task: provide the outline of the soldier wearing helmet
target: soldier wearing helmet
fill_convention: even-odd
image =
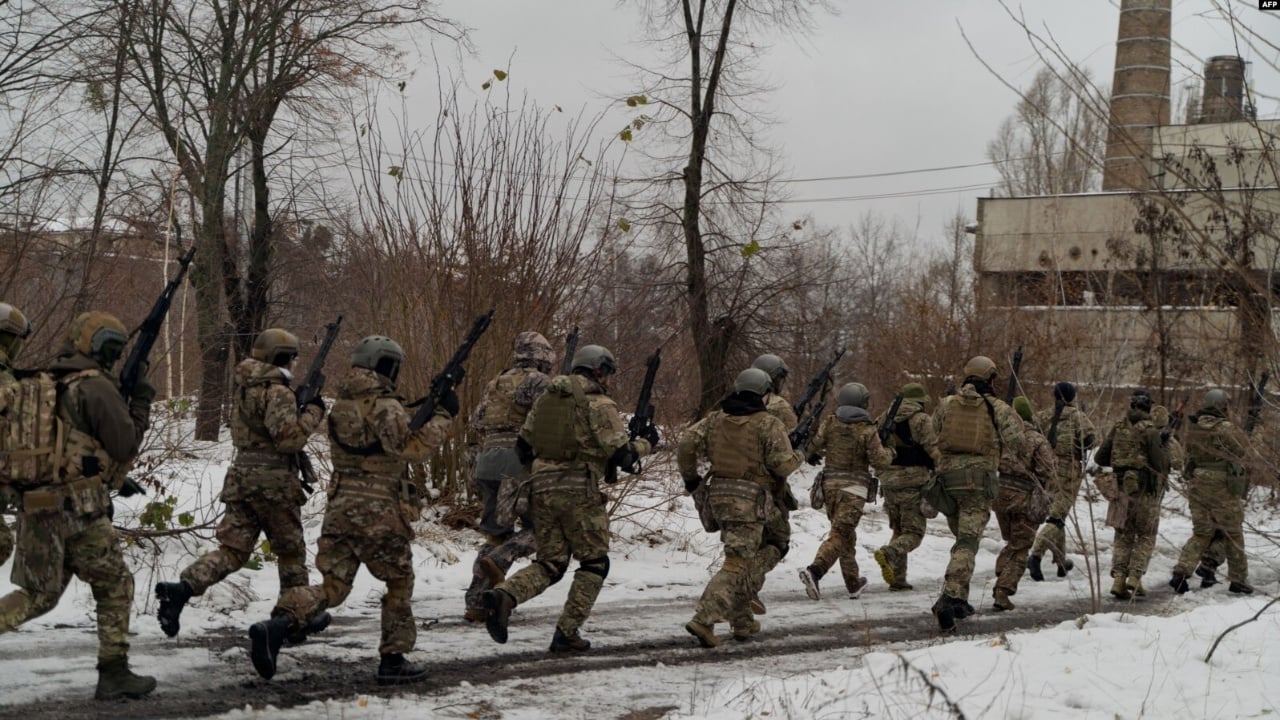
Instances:
[[[0,302],[0,414],[9,406],[8,394],[17,382],[13,374],[13,367],[24,341],[31,334],[31,326],[25,316],[16,308],[9,304]],[[14,543],[14,537],[3,515],[12,506],[16,506],[20,500],[20,495],[5,484],[0,484],[0,565],[4,564],[12,554]]]
[[[770,390],[766,398],[766,405],[769,412],[783,422],[784,426],[789,433],[798,425],[798,419],[790,402],[783,394],[782,390],[790,370],[780,356],[773,354],[762,354],[753,361],[751,367],[762,370],[767,373],[770,379]]]
[[[401,345],[390,338],[376,335],[363,338],[352,353],[350,373],[340,381],[328,421],[333,473],[316,559],[323,584],[284,592],[270,619],[251,626],[254,668],[267,679],[275,673],[277,654],[285,637],[326,624],[327,609],[345,602],[361,564],[387,586],[382,602],[382,625],[377,682],[383,686],[424,681],[427,670],[404,657],[415,648],[417,631],[411,604],[414,581],[411,547],[414,532],[411,525],[419,516],[426,489],[409,477],[409,464],[422,461],[446,440],[451,419],[459,412],[459,397],[451,390],[441,397],[433,417],[418,430],[410,431],[411,414],[397,388],[397,379],[405,358]]]
[[[952,632],[956,622],[974,612],[967,599],[979,541],[989,519],[991,502],[997,493],[997,469],[1002,452],[1021,453],[1024,441],[1022,421],[1012,409],[995,395],[992,384],[997,372],[995,362],[984,356],[975,356],[965,365],[963,382],[956,394],[943,398],[932,419],[941,452],[935,479],[926,488],[926,498],[945,515],[956,539],[946,571],[944,590],[932,609],[942,632]]]
[[[181,572],[179,582],[157,582],[158,618],[163,632],[171,638],[179,634],[181,612],[190,598],[202,596],[209,588],[245,566],[264,534],[275,556],[281,595],[309,585],[301,513],[306,497],[300,484],[297,456],[324,418],[325,406],[318,397],[301,410],[291,384],[291,368],[301,346],[295,334],[276,327],[261,331],[251,347],[250,355],[235,366],[232,394],[231,439],[236,452],[225,477],[220,497],[225,512],[216,532],[218,547],[197,559]]]
[[[1113,469],[1116,480],[1118,500],[1125,508],[1123,520],[1116,529],[1111,572],[1113,583],[1110,593],[1118,599],[1127,599],[1134,595],[1142,596],[1147,593],[1141,582],[1149,564],[1153,544],[1144,539],[1155,536],[1159,519],[1159,501],[1164,491],[1164,482],[1170,467],[1169,450],[1160,435],[1160,429],[1152,420],[1153,400],[1145,390],[1140,389],[1131,394],[1127,416],[1114,424],[1094,457],[1094,462]]]
[[[857,526],[862,516],[865,503],[875,501],[874,479],[869,470],[887,468],[895,455],[883,446],[878,435],[878,428],[867,411],[870,398],[867,388],[859,382],[843,385],[838,394],[835,413],[826,417],[808,449],[811,463],[819,456],[825,455],[824,469],[816,481],[821,483],[823,502],[831,527],[827,538],[818,549],[811,564],[798,572],[809,599],[820,600],[819,581],[835,563],[839,562],[844,585],[851,599],[857,599],[869,581],[860,574],[856,556]]]
[[[1056,457],[1055,474],[1049,479],[1050,505],[1048,517],[1038,532],[1027,560],[1027,567],[1030,577],[1037,582],[1045,579],[1041,567],[1043,554],[1048,551],[1057,569],[1057,577],[1063,577],[1075,566],[1066,553],[1065,520],[1074,507],[1084,475],[1082,469],[1085,455],[1096,443],[1096,430],[1094,424],[1074,403],[1077,392],[1076,386],[1068,382],[1057,382],[1053,388],[1054,407],[1044,409],[1037,414],[1037,426],[1043,429]]]
[[[50,370],[59,387],[56,412],[66,432],[62,469],[44,485],[24,488],[12,580],[19,589],[0,599],[0,634],[54,609],[73,574],[91,586],[96,605],[99,643],[97,699],[138,698],[154,690],[155,678],[133,674],[128,665],[128,631],[133,598],[133,577],[125,563],[110,518],[111,490],[128,496],[136,486],[128,482],[125,474],[136,457],[148,425],[155,390],[144,375],[133,389],[131,398],[122,397],[119,381],[111,370],[124,349],[128,335],[122,322],[105,312],[86,312],[73,319],[60,352]],[[10,305],[4,334],[25,336],[25,320],[17,320]],[[11,339],[4,343],[12,351],[17,347]]]
[[[1031,403],[1025,396],[1014,398],[1013,407],[1023,423],[1024,441],[1020,454],[1007,449],[1002,453],[999,466],[999,488],[992,507],[1005,546],[998,555],[995,568],[995,585],[993,589],[994,611],[1012,610],[1015,606],[1010,596],[1016,594],[1021,578],[1026,569],[1027,554],[1035,540],[1037,528],[1044,519],[1049,506],[1047,486],[1056,471],[1056,458],[1047,440],[1035,423]]]
[[[472,415],[471,427],[481,439],[473,474],[473,490],[483,501],[483,511],[478,526],[486,541],[473,564],[473,579],[465,594],[466,620],[481,623],[487,615],[481,600],[482,593],[498,584],[515,561],[534,553],[535,540],[531,516],[522,518],[518,533],[513,525],[500,523],[496,511],[498,492],[503,483],[518,483],[529,477],[515,450],[516,438],[533,403],[545,390],[551,379],[548,375],[555,360],[551,345],[543,335],[532,330],[516,335],[511,368],[505,370],[489,382],[481,402]]]
[[[770,375],[758,368],[750,368],[737,375],[732,392],[720,404],[720,408],[695,424],[682,436],[677,453],[678,466],[687,490],[710,505],[710,514],[720,528],[725,560],[704,591],[686,628],[704,647],[714,647],[720,643],[713,629],[717,621],[729,620],[734,639],[745,640],[761,628],[751,614],[751,592],[758,589],[750,584],[753,568],[771,569],[787,554],[791,529],[781,509],[773,501],[773,496],[782,490],[788,475],[798,468],[803,456],[791,448],[785,424],[767,410],[765,398],[774,388]],[[711,465],[704,481],[697,464],[703,458]]]
[[[486,629],[495,642],[506,643],[510,613],[515,607],[539,595],[566,575],[572,557],[580,561],[550,644],[551,652],[581,652],[590,649],[590,642],[580,634],[608,575],[610,534],[604,494],[599,491],[599,480],[617,477],[610,467],[638,473],[638,461],[658,443],[658,433],[651,425],[644,436],[631,440],[615,403],[607,394],[606,379],[617,371],[614,354],[600,345],[587,345],[574,352],[571,375],[555,377],[527,414],[516,442],[521,459],[531,466],[531,508],[537,548],[535,561],[481,596],[487,610]]]
[[[941,457],[928,408],[930,404],[930,398],[924,386],[918,383],[908,383],[901,388],[903,400],[894,419],[894,432],[889,436],[888,447],[896,453],[891,464],[877,473],[884,498],[884,508],[892,533],[890,541],[875,551],[874,557],[880,568],[882,577],[892,591],[904,591],[914,589],[907,580],[908,554],[921,545],[926,529],[926,518],[921,508],[921,489],[929,479],[936,464]]]
[[[1214,389],[1206,393],[1199,412],[1190,418],[1184,436],[1186,446],[1187,492],[1193,526],[1192,534],[1183,547],[1169,584],[1179,595],[1189,589],[1187,579],[1218,536],[1222,537],[1220,549],[1225,552],[1228,570],[1229,592],[1237,594],[1252,594],[1253,588],[1248,581],[1248,562],[1245,554],[1242,526],[1247,483],[1245,473],[1246,456],[1250,450],[1249,437],[1228,419],[1229,401],[1225,391]]]

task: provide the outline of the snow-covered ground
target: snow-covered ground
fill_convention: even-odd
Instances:
[[[719,540],[702,532],[670,468],[655,462],[615,512],[612,573],[583,635],[595,644],[584,667],[544,654],[569,582],[565,581],[516,611],[507,645],[494,645],[483,628],[460,620],[476,535],[424,521],[416,549],[415,612],[422,626],[414,659],[442,668],[461,663],[506,672],[512,667],[541,666],[546,672],[432,681],[396,696],[356,693],[283,709],[252,707],[257,680],[242,644],[212,642],[267,616],[277,589],[274,564],[240,572],[187,608],[178,640],[164,638],[154,617],[153,583],[170,578],[213,542],[143,541],[126,550],[137,575],[132,665],[158,678],[157,698],[216,688],[243,695],[245,708],[229,718],[583,717],[684,718],[1005,717],[1009,718],[1280,717],[1280,603],[1224,638],[1209,664],[1203,658],[1225,628],[1254,617],[1276,593],[1280,551],[1274,540],[1248,535],[1252,579],[1259,592],[1245,600],[1228,594],[1224,585],[1175,597],[1164,585],[1179,548],[1191,531],[1184,500],[1173,491],[1167,496],[1156,556],[1145,582],[1153,595],[1132,607],[1103,595],[1095,611],[1084,555],[1075,554],[1076,572],[1038,584],[1024,578],[1012,614],[990,612],[992,568],[1001,544],[993,521],[981,545],[971,599],[981,612],[961,626],[966,635],[941,640],[932,633],[928,610],[939,590],[951,542],[942,517],[930,522],[929,535],[910,561],[915,592],[888,594],[869,551],[890,537],[880,506],[871,507],[859,530],[860,560],[871,585],[859,601],[843,596],[836,570],[826,579],[827,595],[817,603],[806,600],[795,573],[810,561],[828,526],[824,515],[805,503],[814,468],[806,468],[791,480],[804,507],[794,515],[792,551],[770,577],[762,597],[769,607],[762,633],[750,643],[734,643],[721,625],[722,647],[703,651],[682,629],[702,588],[719,563]],[[0,716],[18,716],[35,701],[92,701],[96,644],[92,599],[87,586],[75,581],[55,610],[0,638]],[[303,672],[304,661],[346,661],[371,680],[377,661],[380,584],[363,571],[331,630],[282,653],[278,683]],[[215,496],[231,452],[224,442],[154,470],[177,500],[173,518],[190,511],[196,524],[217,520]],[[1030,631],[983,631],[999,619],[1051,607],[1068,610],[1073,620]],[[1076,511],[1088,538],[1094,526],[1105,575],[1113,532],[1101,525],[1106,506],[1081,500]],[[306,507],[308,537],[317,537],[324,497],[319,492]],[[149,499],[120,500],[117,521],[128,525]],[[1255,506],[1248,518],[1261,528],[1275,527],[1270,512]],[[0,593],[12,590],[7,566],[0,568]]]

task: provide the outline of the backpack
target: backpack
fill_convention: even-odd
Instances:
[[[62,465],[62,450],[65,445],[64,427],[57,414],[59,383],[45,371],[20,374],[13,383],[0,387],[0,484],[14,485],[21,489],[47,484],[55,478]]]

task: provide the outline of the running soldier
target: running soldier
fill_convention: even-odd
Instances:
[[[783,393],[783,387],[790,370],[779,355],[765,353],[759,356],[754,360],[751,367],[764,371],[770,377],[770,390],[765,399],[767,411],[782,422],[787,433],[791,433],[797,426],[799,421],[792,405]],[[759,594],[763,587],[767,573],[777,564],[765,563],[751,566],[748,573],[751,591],[750,602],[752,612],[758,615],[766,613],[766,607],[760,599]],[[790,538],[789,513],[798,508],[798,503],[789,485],[785,484],[773,498],[778,507],[787,526],[786,537]],[[761,559],[766,559],[773,556],[767,555]]]
[[[16,308],[6,303],[0,302],[0,417],[5,414],[10,405],[9,394],[17,381],[13,373],[13,364],[19,355],[24,341],[31,333],[31,325],[24,315]],[[14,547],[14,536],[4,517],[12,507],[16,512],[19,508],[20,494],[16,489],[0,480],[0,565],[4,564],[12,554]],[[0,425],[1,433],[4,425]]]
[[[692,618],[685,627],[705,648],[719,645],[714,629],[716,622],[729,621],[736,640],[746,640],[761,628],[753,617],[750,602],[754,588],[751,567],[774,566],[786,554],[791,531],[781,510],[773,500],[788,475],[800,466],[801,455],[792,449],[784,424],[768,411],[764,399],[772,386],[768,375],[756,367],[740,372],[728,397],[721,402],[721,407],[691,427],[681,439],[676,460],[687,491],[694,493],[704,481],[698,471],[698,460],[705,457],[710,463],[704,502],[710,503],[710,513],[720,529],[725,561],[704,590]]]
[[[59,386],[55,413],[66,429],[63,466],[42,485],[23,488],[17,526],[17,549],[11,578],[19,589],[0,599],[0,634],[55,608],[73,574],[91,587],[96,605],[99,648],[96,699],[138,698],[151,692],[156,684],[154,677],[136,675],[128,668],[128,633],[134,585],[110,519],[112,489],[127,497],[138,488],[125,475],[137,455],[148,425],[155,389],[144,375],[134,387],[130,399],[122,397],[120,385],[112,370],[128,340],[124,325],[111,314],[90,311],[74,318],[61,351],[50,371]]]
[[[1027,568],[1032,579],[1038,582],[1044,579],[1041,563],[1043,554],[1048,550],[1057,569],[1057,575],[1062,578],[1075,566],[1066,553],[1065,520],[1074,507],[1083,478],[1082,466],[1085,455],[1094,446],[1096,431],[1093,422],[1073,404],[1077,394],[1076,386],[1068,382],[1058,382],[1054,388],[1055,409],[1042,410],[1037,419],[1038,426],[1043,429],[1057,457],[1056,472],[1050,484],[1051,501],[1048,518],[1040,529],[1027,560]]]
[[[587,651],[591,643],[579,634],[594,605],[609,571],[610,522],[605,509],[606,496],[599,490],[599,481],[616,477],[616,469],[637,473],[639,460],[659,442],[657,430],[649,424],[644,436],[631,441],[614,401],[607,394],[606,379],[617,371],[613,355],[605,348],[594,344],[577,349],[572,362],[572,375],[555,377],[530,411],[520,432],[517,447],[523,462],[532,464],[531,485],[531,508],[536,539],[536,561],[482,596],[487,612],[486,629],[497,643],[506,643],[511,610],[537,596],[564,577],[572,557],[580,562],[549,646],[552,652]]]
[[[997,611],[1013,610],[1015,606],[1009,597],[1016,594],[1021,577],[1026,570],[1026,556],[1035,538],[1037,529],[1047,513],[1049,501],[1046,486],[1055,475],[1056,458],[1048,442],[1034,423],[1031,404],[1027,398],[1020,396],[1014,400],[1013,407],[1023,422],[1024,440],[1021,453],[1015,454],[1008,445],[1003,450],[999,467],[999,488],[992,506],[1005,546],[996,559],[993,609]]]
[[[820,600],[820,580],[835,563],[839,562],[844,585],[851,599],[857,599],[869,581],[860,574],[856,556],[857,529],[866,503],[875,500],[875,481],[869,469],[883,470],[893,459],[893,453],[882,446],[877,427],[867,411],[870,397],[867,388],[860,383],[848,383],[839,390],[835,414],[826,417],[807,450],[811,461],[825,452],[826,460],[820,479],[826,513],[831,525],[829,535],[816,552],[813,562],[798,573],[809,599]]]
[[[521,518],[521,529],[517,532],[513,526],[500,523],[496,514],[498,492],[503,483],[520,483],[528,477],[515,450],[516,438],[533,403],[546,389],[554,359],[552,347],[545,337],[529,330],[516,335],[512,369],[505,370],[487,384],[483,398],[473,415],[470,425],[482,437],[473,475],[474,489],[483,501],[483,511],[478,527],[486,542],[473,565],[473,580],[465,595],[466,608],[465,617],[470,622],[482,622],[487,617],[480,595],[505,580],[505,574],[516,560],[531,555],[536,547],[531,515]]]
[[[1248,582],[1248,564],[1244,550],[1243,523],[1244,499],[1247,493],[1245,457],[1250,447],[1248,436],[1227,419],[1229,404],[1225,391],[1214,389],[1206,393],[1199,413],[1191,417],[1185,432],[1188,475],[1187,492],[1194,532],[1183,547],[1168,584],[1180,595],[1188,590],[1187,578],[1218,532],[1222,534],[1228,570],[1229,591],[1238,594],[1252,594],[1253,588]]]
[[[317,397],[300,412],[294,391],[290,389],[291,367],[299,351],[298,337],[284,330],[271,327],[257,336],[248,357],[236,365],[232,395],[231,436],[236,453],[227,472],[220,498],[226,509],[217,530],[218,548],[202,556],[182,571],[179,582],[159,582],[155,588],[160,626],[166,635],[174,638],[180,630],[180,614],[190,598],[201,596],[210,588],[248,563],[261,535],[265,535],[276,558],[281,596],[295,588],[305,588],[309,583],[301,515],[306,496],[300,484],[298,454],[324,418],[324,403]]]
[[[969,587],[979,542],[990,516],[990,505],[997,492],[997,469],[1002,452],[1022,453],[1024,440],[1021,420],[1012,409],[996,396],[991,384],[997,373],[994,361],[979,355],[965,364],[963,381],[956,395],[944,397],[932,419],[942,455],[937,467],[937,475],[925,497],[946,516],[949,527],[956,538],[946,571],[943,592],[932,609],[943,633],[953,631],[957,620],[967,617],[974,611],[968,601]]]
[[[275,675],[277,655],[286,636],[295,635],[324,622],[324,611],[345,602],[361,564],[386,585],[382,606],[377,682],[381,685],[397,685],[423,681],[428,671],[403,657],[415,648],[417,631],[411,604],[414,579],[411,544],[414,534],[411,523],[418,518],[426,491],[409,474],[410,463],[420,462],[446,439],[451,418],[459,411],[459,400],[451,388],[441,396],[434,416],[417,431],[410,431],[411,415],[395,386],[405,356],[399,344],[384,336],[370,336],[359,341],[351,357],[352,372],[340,381],[329,419],[329,435],[334,473],[315,561],[322,576],[322,585],[289,589],[282,596],[270,619],[250,627],[254,668],[266,679]]]
[[[877,549],[874,555],[884,580],[892,591],[904,591],[914,589],[907,580],[908,554],[920,546],[926,530],[926,518],[921,508],[921,491],[941,457],[931,418],[927,410],[931,400],[922,384],[908,382],[902,389],[903,400],[894,419],[894,433],[889,437],[888,446],[894,453],[892,464],[878,472],[884,501],[884,507],[892,534],[889,543]]]

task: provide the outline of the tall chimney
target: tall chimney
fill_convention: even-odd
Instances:
[[[1168,124],[1170,113],[1170,68],[1171,0],[1122,0],[1121,5],[1102,190],[1142,190],[1151,188],[1146,162],[1150,155],[1153,127]]]
[[[1197,123],[1220,123],[1252,119],[1251,109],[1244,104],[1244,94],[1246,62],[1238,56],[1213,56],[1206,62],[1204,72],[1204,87],[1200,114]]]

